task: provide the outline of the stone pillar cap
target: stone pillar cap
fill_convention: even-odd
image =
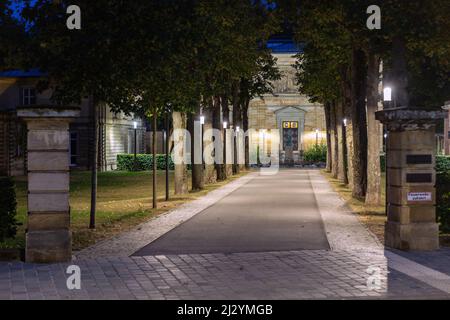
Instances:
[[[446,118],[447,116],[446,112],[442,110],[428,110],[420,108],[414,107],[401,107],[397,108],[392,108],[379,111],[376,112],[376,119],[385,124],[394,122],[401,123],[433,123]]]
[[[36,118],[76,118],[80,116],[80,107],[54,106],[28,106],[26,107],[21,107],[17,108],[17,113],[18,117],[25,118],[31,118],[29,119]]]
[[[428,130],[436,126],[437,122],[446,118],[448,113],[447,111],[441,110],[429,110],[411,107],[401,107],[397,108],[387,109],[376,112],[376,119],[387,126],[388,131],[405,131],[424,130]]]

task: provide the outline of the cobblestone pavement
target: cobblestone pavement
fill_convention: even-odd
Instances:
[[[81,290],[69,291],[66,286],[66,264],[40,265],[16,263],[0,264],[0,299],[359,299],[363,298],[378,299],[398,298],[417,299],[431,299],[450,298],[448,294],[389,267],[389,259],[380,255],[341,251],[305,251],[223,254],[200,254],[120,258],[101,258],[94,260],[81,260],[77,262],[82,272]],[[366,284],[375,267],[380,269],[381,283],[379,288],[372,288]]]
[[[41,265],[16,262],[8,263],[0,262],[0,299],[291,299],[450,299],[450,249],[444,249],[429,253],[408,253],[384,250],[376,240],[357,220],[317,171],[308,171],[309,176],[326,230],[328,240],[332,250],[312,250],[246,253],[188,254],[134,257],[115,255],[78,257],[73,263],[81,268],[81,290],[69,290],[66,284],[67,278],[66,269],[70,264]],[[118,252],[126,252],[137,245],[130,245],[130,240],[123,251],[117,247]],[[112,243],[120,245],[115,238]],[[107,241],[101,246],[108,246]]]

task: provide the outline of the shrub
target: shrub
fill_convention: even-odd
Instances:
[[[18,223],[16,219],[16,206],[17,208],[15,189],[15,184],[11,178],[0,177],[0,182],[0,241],[4,241],[8,238],[12,238],[16,235]]]
[[[117,157],[117,169],[121,171],[145,171],[152,170],[153,155],[149,154],[138,154],[136,160],[136,165],[133,154],[118,154]],[[157,154],[156,157],[157,166],[157,170],[166,170],[166,155],[162,154]],[[172,170],[174,169],[174,164],[171,156],[169,162],[169,169]]]
[[[450,172],[450,156],[439,155],[437,156],[436,157],[436,170],[439,174],[440,173]]]
[[[324,163],[326,162],[327,154],[327,147],[324,143],[319,145],[315,145],[303,153],[304,161],[312,163]]]
[[[381,172],[386,172],[386,158],[385,154],[381,154],[383,155],[380,155],[380,160]]]
[[[436,186],[437,204],[436,209],[437,217],[437,221],[440,225],[440,231],[446,233],[450,232],[450,171],[443,173],[439,173],[437,176]]]

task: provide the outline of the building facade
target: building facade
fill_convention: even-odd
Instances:
[[[301,165],[303,161],[303,152],[316,145],[326,144],[326,137],[325,114],[323,105],[310,102],[307,96],[299,94],[295,75],[296,71],[294,66],[296,60],[295,51],[278,53],[276,49],[273,54],[277,59],[278,66],[282,74],[282,78],[274,83],[274,94],[265,95],[262,99],[254,99],[249,105],[249,128],[253,129],[249,137],[250,148],[251,152],[266,155],[272,155],[279,152],[280,165]]]
[[[36,87],[43,74],[36,71],[25,72],[21,71],[0,72],[0,175],[8,175],[12,176],[23,175],[27,174],[26,135],[26,124],[16,117],[17,107],[54,105],[51,100],[52,90],[46,90],[40,93]],[[116,169],[117,154],[124,153],[134,153],[135,145],[138,153],[143,153],[145,149],[144,145],[146,128],[144,121],[140,119],[114,113],[105,105],[99,105],[98,110],[99,146],[98,158],[99,168],[104,171]],[[93,153],[94,139],[94,129],[93,98],[85,97],[79,106],[81,110],[81,116],[73,121],[70,125],[70,164],[73,169],[89,169]],[[135,123],[137,140],[134,140]]]

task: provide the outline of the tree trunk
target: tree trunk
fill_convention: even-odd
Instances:
[[[341,87],[343,99],[343,106],[344,116],[346,120],[347,124],[344,128],[344,155],[345,165],[347,174],[348,186],[353,191],[354,180],[353,163],[353,135],[352,112],[352,100],[350,76],[350,69],[346,68],[343,72],[343,80],[341,84]]]
[[[216,96],[215,98],[214,96],[213,109],[213,128],[221,132],[223,131],[223,128],[221,120],[221,101],[220,97]],[[225,165],[224,166],[225,158],[224,160],[223,158],[222,163],[215,163],[216,173],[217,177],[217,181],[221,181],[226,180],[226,176]],[[223,140],[223,136],[220,142],[224,148]],[[216,150],[216,152],[221,152],[217,150]]]
[[[99,142],[98,131],[99,133],[98,126],[98,104],[94,96],[93,103],[93,145],[91,163],[91,199],[90,216],[90,220],[89,229],[95,229],[96,225],[96,213],[97,193],[97,189],[98,181],[97,177],[98,167],[98,148]]]
[[[326,102],[324,105],[325,117],[326,127],[326,131],[327,151],[327,155],[326,170],[327,172],[331,172],[332,168],[332,150],[331,137],[332,133],[331,122],[331,107],[330,102]]]
[[[186,114],[178,112],[172,112],[173,122],[173,130],[174,134],[173,136],[175,148],[174,149],[175,173],[174,184],[175,194],[178,195],[186,194],[188,191],[188,183],[187,168],[185,159],[186,149],[186,137],[185,133],[186,127]]]
[[[366,194],[367,184],[367,130],[366,107],[366,78],[367,74],[365,54],[361,49],[354,48],[352,54],[352,75],[351,79],[352,83],[352,100],[351,104],[352,118],[353,142],[353,155],[352,159],[353,165],[353,186],[352,195],[357,198],[364,198]]]
[[[201,125],[199,124],[200,110],[200,106],[199,104],[194,113],[190,113],[188,117],[188,130],[191,136],[191,165],[192,171],[191,175],[192,183],[192,190],[195,191],[204,190],[204,175],[203,164],[201,160],[200,161],[202,150],[202,140]]]
[[[332,177],[337,179],[338,175],[338,164],[339,160],[338,155],[338,144],[337,127],[336,123],[337,119],[336,114],[336,101],[333,101],[330,105],[330,110],[331,140],[331,159],[332,157],[331,164],[332,164],[331,169]]]
[[[379,77],[380,57],[369,53],[368,59],[367,104],[367,129],[368,133],[367,174],[367,185],[366,204],[373,205],[377,205],[381,204],[381,189],[380,146],[380,124],[375,118],[375,112],[378,111],[379,95],[379,87],[380,75]]]
[[[245,167],[247,170],[250,169],[250,165],[249,146],[249,139],[248,135],[249,125],[248,112],[250,100],[247,100],[242,102],[242,120],[244,136],[244,151],[245,163]]]

